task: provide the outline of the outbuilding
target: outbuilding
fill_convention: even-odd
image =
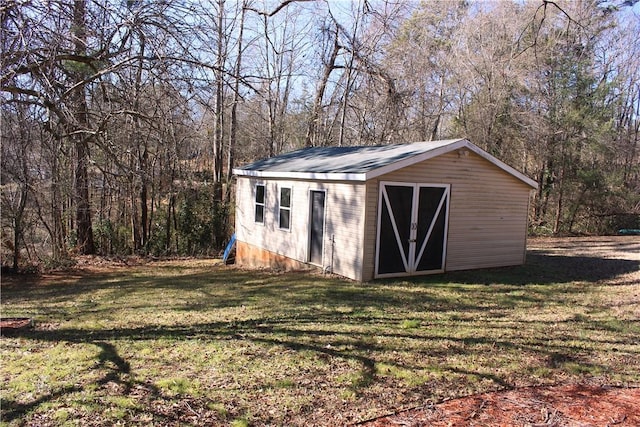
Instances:
[[[236,263],[247,266],[265,266],[294,269],[312,266],[359,281],[366,281],[376,278],[418,275],[449,271],[523,264],[525,260],[527,228],[530,194],[538,183],[464,139],[381,146],[343,147],[317,147],[302,149],[252,163],[234,170],[237,180],[236,209]]]

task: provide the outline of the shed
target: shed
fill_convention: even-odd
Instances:
[[[530,194],[537,183],[465,139],[458,139],[383,146],[341,147],[317,147],[302,149],[252,163],[234,170],[237,180],[236,215],[236,263],[247,266],[265,266],[294,269],[312,266],[359,281],[366,281],[376,278],[417,275],[459,270],[523,264],[525,260],[527,228]]]

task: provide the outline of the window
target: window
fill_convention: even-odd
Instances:
[[[291,188],[283,187],[280,190],[279,218],[279,229],[290,230],[291,202]]]
[[[257,223],[264,224],[265,197],[265,188],[264,184],[257,184],[255,188],[256,188],[255,193],[255,222]]]

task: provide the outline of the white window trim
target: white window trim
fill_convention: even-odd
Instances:
[[[254,187],[253,208],[253,218],[255,224],[265,225],[266,217],[266,201],[267,197],[266,190],[267,192],[267,187],[265,183],[256,183]],[[263,215],[262,216],[262,222],[256,221],[256,212],[257,206],[262,206]],[[263,202],[259,203],[257,200],[257,193],[258,195],[257,189],[259,186],[263,186]]]
[[[284,231],[291,231],[292,227],[292,215],[291,215],[293,200],[293,188],[290,186],[281,186],[278,190],[278,213],[277,217],[278,225],[278,229]],[[280,214],[283,209],[289,212],[289,227],[287,228],[281,227],[280,220]],[[289,207],[283,207],[281,203],[282,191],[284,189],[289,189],[290,194],[289,195]]]

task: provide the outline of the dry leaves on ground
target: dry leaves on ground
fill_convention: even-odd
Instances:
[[[409,426],[451,427],[456,426],[512,426],[539,427],[610,426],[630,427],[640,425],[640,388],[626,388],[579,385],[568,385],[525,388],[493,393],[487,393],[446,401],[439,404],[408,410],[359,424],[366,427]]]

